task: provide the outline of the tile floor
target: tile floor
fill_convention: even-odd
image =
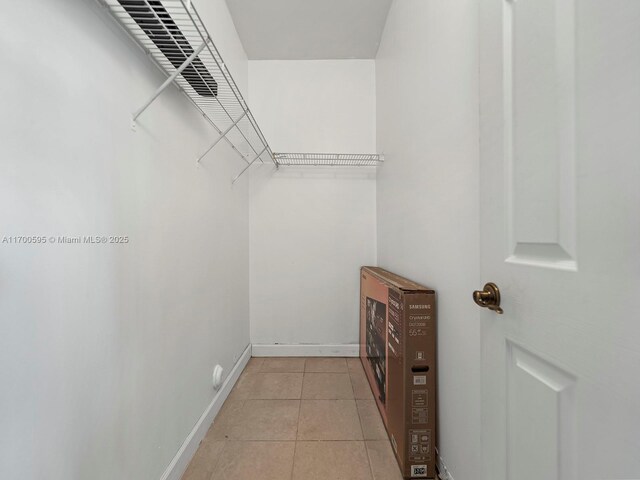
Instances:
[[[378,411],[359,359],[355,358],[252,358],[231,393],[191,462],[181,480],[402,480]]]

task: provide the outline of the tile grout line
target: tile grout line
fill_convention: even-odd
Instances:
[[[366,453],[370,471],[371,477],[372,480],[375,480],[375,476],[371,460],[371,457],[367,443],[367,441],[364,442],[365,453]]]
[[[306,368],[306,358],[304,362],[304,363],[302,384],[300,392],[300,398],[298,399],[299,403],[298,414],[296,425],[296,431],[295,440],[297,444],[298,439],[298,435],[300,419],[301,409],[302,395],[302,391],[304,383],[304,368]]]
[[[217,474],[217,470],[220,463],[222,457],[225,453],[228,445],[228,443],[225,438],[223,442],[223,448],[222,448],[218,457],[212,469],[211,474],[209,477],[209,480],[213,480],[215,475]]]
[[[296,457],[297,447],[298,441],[297,443],[297,439],[294,443],[294,449],[292,461],[291,466],[291,470],[290,477],[289,475],[290,480],[293,480],[293,476],[294,474]]]
[[[354,398],[355,399],[357,399],[357,397],[356,393],[352,376],[350,371],[348,371],[349,380],[351,385]]]
[[[362,418],[360,412],[357,395],[355,389],[351,373],[352,373],[349,369],[349,365],[347,361],[345,360],[347,364],[347,369],[349,377],[349,379],[352,389],[353,396],[360,424],[363,441],[366,441],[362,422]],[[365,447],[366,449],[366,444]]]
[[[363,445],[365,449],[365,453],[366,453],[369,466],[372,477],[371,477],[373,480],[373,473],[370,459],[368,453],[368,452],[362,419],[358,402],[358,399],[355,398],[355,390],[354,392],[354,400],[361,430]],[[353,388],[353,383],[352,385],[352,390]]]
[[[298,435],[300,419],[302,398],[302,391],[304,383],[304,377],[306,369],[306,363],[307,359],[305,358],[303,365],[302,380],[299,402],[295,437],[293,459],[292,459],[290,480],[294,480],[293,479],[295,468],[296,457],[298,441]]]
[[[359,406],[358,401],[357,399],[354,399],[356,409],[358,417],[361,430],[361,432],[363,440],[366,440],[364,432],[364,429],[361,415]]]
[[[348,362],[347,367],[349,372],[349,376],[354,396],[354,398],[362,432],[363,440],[363,444],[365,449],[365,453],[367,457],[367,461],[369,466],[370,475],[372,480],[375,480],[375,475],[374,473],[368,446],[367,441],[365,437],[363,424],[362,419],[360,412],[359,404],[354,385],[352,374],[351,370],[350,372]]]
[[[222,440],[223,446],[219,454],[216,459],[212,468],[211,475],[209,476],[209,480],[213,480],[216,474],[222,458],[226,452],[230,440],[226,434]],[[231,396],[237,385],[236,383],[229,394],[229,395],[223,404],[220,411],[218,415],[222,414],[222,410],[227,402]],[[246,402],[246,399],[239,399],[234,401],[240,402],[240,409],[243,409]],[[244,369],[241,374],[244,373]],[[213,422],[215,424],[215,418]]]

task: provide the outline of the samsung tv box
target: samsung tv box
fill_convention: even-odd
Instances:
[[[436,294],[434,290],[377,267],[361,267],[360,329],[360,357],[397,460],[405,479],[436,479],[437,399],[437,367]]]

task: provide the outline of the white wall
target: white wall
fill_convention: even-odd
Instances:
[[[0,236],[35,235],[128,235],[128,245],[0,245],[0,478],[67,480],[158,480],[213,397],[210,372],[218,362],[228,371],[249,342],[248,188],[245,180],[232,187],[230,180],[243,165],[222,143],[199,167],[194,160],[216,134],[184,97],[171,88],[141,117],[137,133],[130,129],[130,115],[165,78],[95,2],[83,0],[24,0],[0,5],[0,99]],[[232,72],[246,90],[247,62],[223,0],[202,1],[200,9]]]
[[[376,62],[377,82],[377,130],[378,148],[386,155],[386,161],[379,171],[377,196],[379,265],[431,286],[438,291],[439,331],[440,453],[456,480],[478,479],[480,462],[480,330],[478,309],[471,300],[471,292],[479,286],[478,177],[478,113],[477,4],[472,0],[441,2],[418,0],[395,0],[391,9]]]
[[[270,165],[254,169],[251,181],[251,255],[251,338],[253,344],[310,344],[353,345],[358,342],[359,266],[376,262],[375,173],[374,169],[304,168],[282,167],[277,173]],[[249,61],[249,87],[251,108],[275,152],[302,152],[375,153],[375,63],[371,60],[338,60],[334,61]]]
[[[249,101],[253,112],[273,150],[277,152],[376,153],[375,60],[296,60],[290,61],[249,61]]]

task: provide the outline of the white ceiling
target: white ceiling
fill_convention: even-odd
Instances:
[[[370,58],[375,58],[389,8],[392,0],[226,0],[242,43],[250,60],[276,60]]]

